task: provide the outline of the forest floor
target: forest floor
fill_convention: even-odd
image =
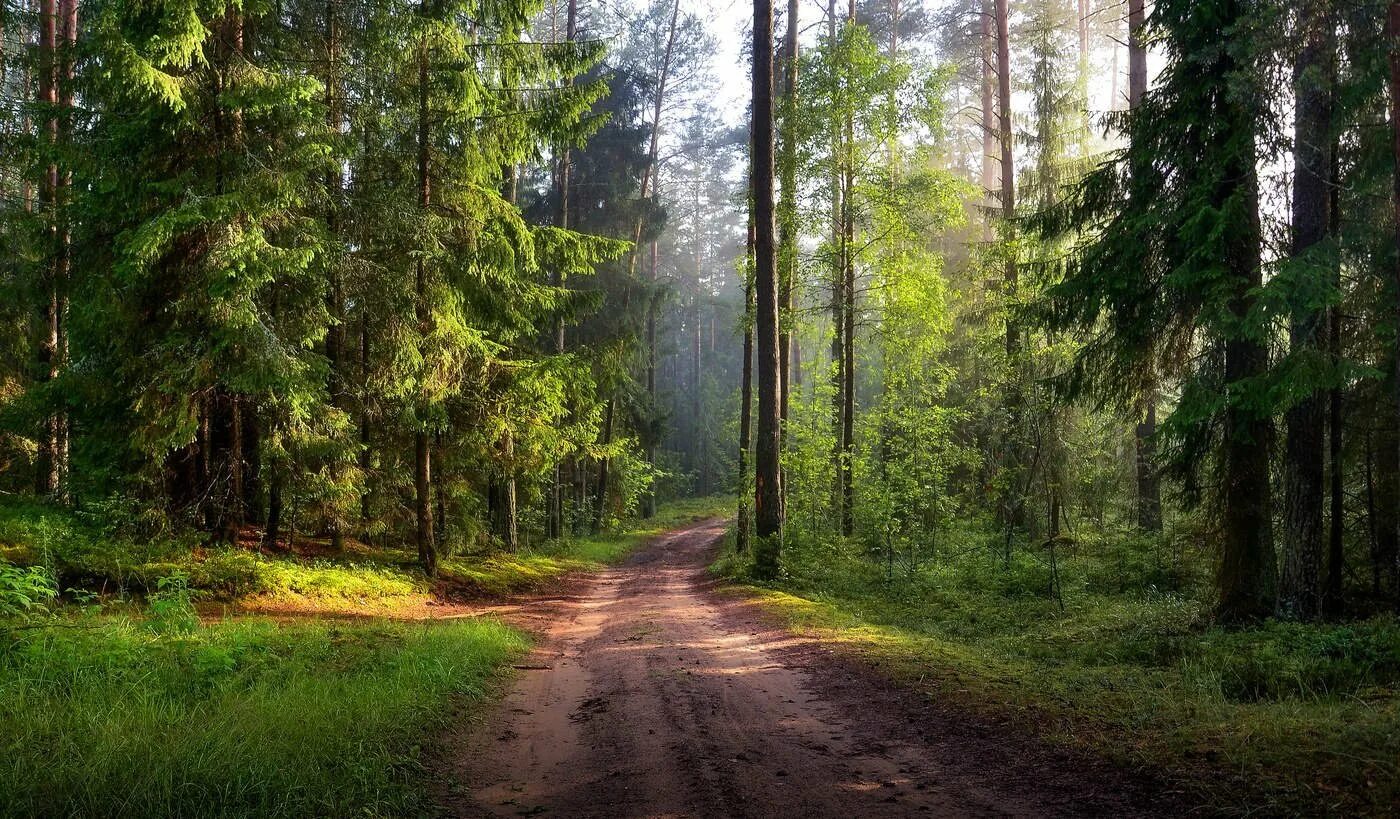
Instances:
[[[753,595],[726,593],[707,569],[718,551],[726,524],[713,519],[658,537],[622,564],[576,580],[560,593],[491,609],[505,621],[541,636],[502,702],[483,720],[461,719],[439,747],[437,800],[455,816],[700,816],[1068,816],[1180,815],[1185,803],[1164,783],[1081,752],[1064,750],[1010,727],[944,706],[825,646],[779,627]]]

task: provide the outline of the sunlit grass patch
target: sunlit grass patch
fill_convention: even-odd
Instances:
[[[425,811],[420,743],[446,721],[450,697],[481,698],[494,671],[524,650],[525,638],[496,621],[478,620],[424,624],[303,622],[284,624],[253,620],[208,625],[186,633],[159,635],[137,621],[70,623],[0,634],[0,812],[10,815],[169,816],[293,816],[406,815]]]

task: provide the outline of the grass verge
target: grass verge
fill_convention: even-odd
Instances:
[[[1263,623],[1244,629],[1222,629],[1209,623],[1207,594],[1197,578],[1168,576],[1159,557],[1145,544],[1088,543],[1059,559],[1063,610],[1036,555],[1020,555],[1007,567],[984,551],[949,547],[947,557],[881,564],[881,556],[848,544],[792,544],[785,553],[786,577],[777,585],[742,587],[782,623],[954,707],[1005,720],[1059,743],[1090,749],[1128,765],[1163,771],[1182,783],[1211,810],[1242,814],[1391,815],[1400,800],[1400,625],[1389,615],[1345,624]],[[744,564],[728,550],[714,569],[744,583]]]
[[[131,620],[73,621],[0,632],[0,815],[174,816],[399,816],[426,811],[419,743],[443,726],[452,698],[480,699],[494,671],[526,648],[525,638],[494,620],[470,620],[427,624],[236,621],[164,635]]]

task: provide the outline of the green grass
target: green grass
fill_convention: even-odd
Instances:
[[[9,815],[175,816],[397,816],[425,811],[421,744],[445,724],[454,697],[470,701],[482,697],[495,670],[525,649],[525,638],[494,621],[478,620],[424,624],[237,621],[201,627],[191,632],[163,635],[136,621],[78,621],[0,632],[0,813]]]
[[[45,566],[58,578],[60,589],[77,588],[113,595],[142,595],[155,589],[163,578],[182,576],[206,599],[237,603],[244,608],[310,613],[356,613],[421,616],[435,589],[420,573],[411,550],[369,546],[351,541],[342,553],[308,557],[291,554],[271,554],[225,545],[202,545],[195,535],[161,534],[143,539],[122,533],[135,527],[111,524],[121,514],[107,509],[75,512],[32,501],[10,498],[0,501],[0,563]],[[487,596],[530,591],[574,571],[595,569],[622,558],[649,537],[692,520],[726,513],[733,503],[723,497],[679,501],[661,506],[653,520],[624,522],[614,531],[590,537],[571,538],[512,553],[495,552],[452,556],[442,561],[443,577],[457,596]]]
[[[1170,555],[1129,537],[1089,539],[1059,557],[1064,609],[1052,595],[1050,566],[1044,554],[1018,554],[1008,568],[965,532],[941,556],[925,555],[915,569],[897,562],[891,571],[876,556],[850,545],[794,543],[785,552],[786,577],[779,584],[750,590],[792,628],[810,633],[955,706],[1009,718],[1058,742],[1090,748],[1131,764],[1172,771],[1213,809],[1239,813],[1319,811],[1383,815],[1400,801],[1400,625],[1389,615],[1341,625],[1268,623],[1234,631],[1210,625],[1207,578],[1180,569]],[[715,569],[742,578],[743,562],[729,555]],[[1200,555],[1185,562],[1205,564]]]

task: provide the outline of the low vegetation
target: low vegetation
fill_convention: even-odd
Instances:
[[[251,816],[413,815],[426,810],[421,749],[458,704],[480,700],[495,672],[526,649],[526,637],[489,617],[413,623],[399,619],[211,618],[199,600],[336,613],[420,614],[444,584],[485,594],[518,592],[620,559],[648,537],[732,505],[731,499],[699,499],[663,506],[652,520],[626,523],[614,532],[515,553],[462,554],[444,561],[440,583],[430,586],[408,554],[351,544],[344,554],[269,553],[236,546],[207,548],[175,538],[136,539],[85,515],[28,502],[0,506],[0,695],[0,815],[200,815]]]
[[[255,816],[408,815],[424,809],[421,741],[444,723],[451,698],[480,699],[494,671],[525,648],[524,637],[493,620],[411,623],[243,620],[201,625],[180,605],[167,605],[148,620],[117,619],[73,620],[40,628],[0,631],[0,788],[8,815],[168,816],[189,815]]]
[[[0,586],[20,584],[22,578],[47,578],[53,590],[32,589],[29,597],[40,603],[55,590],[70,590],[69,597],[95,595],[113,603],[146,596],[172,577],[186,583],[203,609],[305,613],[340,613],[425,616],[428,606],[532,590],[572,572],[595,569],[621,558],[647,538],[684,522],[722,513],[733,503],[725,498],[701,498],[663,505],[650,520],[630,520],[605,533],[562,540],[512,552],[490,549],[444,557],[437,581],[425,579],[410,551],[376,547],[348,539],[338,553],[323,539],[298,540],[290,548],[270,551],[253,542],[211,545],[167,534],[142,538],[111,524],[112,514],[75,512],[32,501],[9,501],[0,505]],[[24,605],[17,596],[0,595],[14,606]]]
[[[1007,566],[1000,551],[969,530],[947,539],[939,552],[894,555],[835,541],[787,544],[783,580],[753,588],[763,605],[790,627],[817,636],[900,680],[916,685],[938,701],[1037,729],[1053,740],[1094,749],[1134,765],[1173,772],[1213,808],[1228,811],[1350,811],[1382,815],[1400,800],[1400,628],[1393,615],[1379,614],[1345,623],[1267,622],[1229,629],[1212,624],[1210,578],[1191,568],[1205,562],[1127,533],[1087,537],[1056,555],[1017,550]],[[715,569],[742,580],[748,562],[728,551]]]

